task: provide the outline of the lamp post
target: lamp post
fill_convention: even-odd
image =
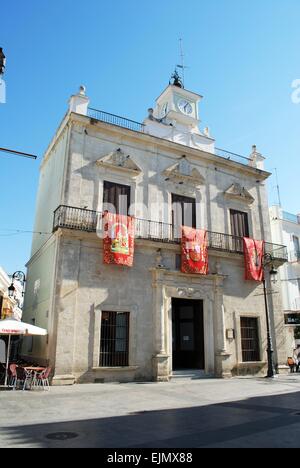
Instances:
[[[263,285],[264,290],[265,310],[266,314],[267,334],[267,351],[268,365],[267,378],[274,378],[276,374],[273,358],[274,351],[271,333],[270,317],[268,304],[267,293],[266,280],[264,274]],[[268,268],[266,267],[271,266],[269,273],[270,277],[276,279],[277,272],[274,267],[274,259],[271,254],[268,253],[263,256],[263,262],[264,272]]]
[[[21,283],[22,287],[22,296],[24,296],[24,291],[26,280],[26,278],[25,273],[24,273],[20,271],[16,271],[12,276],[12,282],[8,289],[8,296],[11,298],[15,298],[16,287],[14,285],[14,281],[17,280]]]

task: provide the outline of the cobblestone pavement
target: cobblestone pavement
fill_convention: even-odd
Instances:
[[[78,385],[71,387],[52,387],[49,393],[38,390],[24,392],[20,391],[0,391],[0,448],[33,447],[148,447],[171,448],[213,447],[300,447],[300,375],[288,375],[272,380],[253,378],[237,378],[230,380],[176,380],[169,383],[143,383]]]

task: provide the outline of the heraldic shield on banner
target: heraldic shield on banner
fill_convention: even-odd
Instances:
[[[105,264],[112,264],[121,265],[129,267],[133,267],[134,249],[134,227],[135,225],[133,216],[132,217],[106,212],[103,217],[104,225],[104,232],[103,247],[104,251],[103,260]]]
[[[247,238],[243,238],[244,244],[245,268],[245,280],[252,280],[260,282],[263,281],[264,277],[263,259],[264,255],[265,245],[264,241],[258,241]]]
[[[203,230],[200,230],[183,226],[182,228],[181,253],[181,271],[184,273],[191,274],[208,275],[208,250],[207,231]]]

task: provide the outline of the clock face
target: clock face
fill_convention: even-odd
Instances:
[[[193,108],[191,104],[191,103],[184,99],[181,99],[178,103],[178,107],[181,112],[187,115],[191,115],[193,112]]]

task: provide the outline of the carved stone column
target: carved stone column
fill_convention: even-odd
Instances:
[[[166,319],[165,315],[166,303],[162,276],[164,269],[160,268],[156,269],[153,269],[153,320],[154,342],[153,370],[154,380],[159,382],[168,381],[169,379],[169,356],[166,351],[166,336],[165,323]]]
[[[226,329],[226,321],[225,310],[223,302],[223,277],[221,280],[220,276],[216,281],[215,286],[215,308],[214,312],[215,324],[215,344],[216,376],[222,378],[231,378],[232,374],[230,368],[230,360],[231,354],[227,352]]]

